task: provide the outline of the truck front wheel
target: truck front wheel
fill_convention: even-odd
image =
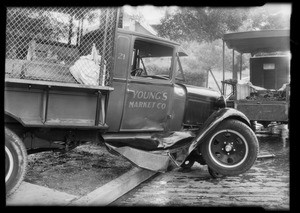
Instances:
[[[24,178],[26,172],[27,160],[27,153],[24,145],[20,138],[13,132],[7,128],[5,126],[5,177],[6,191],[6,195],[7,197],[17,190],[17,189],[21,183]]]
[[[258,142],[255,134],[249,126],[238,120],[228,119],[230,120],[225,120],[219,124],[216,128],[202,143],[200,147],[201,152],[205,161],[210,169],[218,174],[228,176],[241,174],[245,172],[250,169],[255,162],[258,152]]]

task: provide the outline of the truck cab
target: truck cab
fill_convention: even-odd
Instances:
[[[108,105],[107,123],[109,127],[109,132],[133,132],[177,131],[186,126],[201,126],[207,118],[214,108],[214,104],[220,96],[219,92],[204,88],[198,88],[177,83],[181,73],[180,56],[187,56],[180,48],[179,44],[168,40],[142,34],[135,32],[118,29],[116,47],[116,52],[113,82],[114,91],[111,92]],[[202,112],[191,116],[196,109]]]
[[[139,166],[151,170],[164,171],[167,167],[169,160],[185,168],[192,166],[196,161],[202,164],[210,162],[210,172],[214,177],[218,174],[228,175],[237,174],[249,167],[249,161],[254,162],[253,156],[257,155],[258,147],[257,140],[250,127],[250,123],[246,116],[236,110],[226,108],[225,98],[218,92],[211,89],[184,84],[183,68],[179,58],[187,56],[181,49],[179,44],[168,40],[135,32],[118,29],[116,41],[116,52],[113,82],[114,89],[110,94],[107,113],[107,123],[109,127],[106,133],[101,135],[109,149],[120,154]],[[228,140],[235,141],[240,141],[241,146],[235,145],[241,149],[240,154],[232,153],[234,157],[229,156],[230,150],[237,150],[228,144]],[[242,136],[234,130],[216,139],[211,138],[213,133],[216,133],[213,137],[224,134],[224,127],[231,129],[245,129],[246,135]],[[157,160],[154,167],[150,162],[153,158],[158,159],[157,152],[166,158]],[[227,164],[225,169],[218,169],[223,163]],[[232,170],[231,167],[238,162],[239,166]],[[209,146],[215,146],[214,150],[207,151]],[[248,145],[244,146],[242,141],[250,141]],[[228,152],[224,153],[226,144]],[[215,140],[214,145],[210,144]]]

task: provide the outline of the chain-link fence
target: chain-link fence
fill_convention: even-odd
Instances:
[[[7,8],[6,27],[6,57],[5,78],[14,78],[60,82],[71,83],[79,83],[89,85],[93,85],[110,86],[112,81],[113,59],[114,42],[117,23],[117,8],[79,8],[75,7],[35,8],[22,8],[13,7]]]

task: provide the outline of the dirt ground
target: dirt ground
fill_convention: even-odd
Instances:
[[[132,164],[120,156],[113,155],[108,152],[105,147],[90,143],[90,144],[81,145],[70,151],[65,153],[55,152],[49,151],[28,155],[28,164],[27,173],[25,177],[25,181],[30,183],[35,184],[71,194],[79,196],[83,196],[101,186],[118,177],[128,171],[133,167]]]

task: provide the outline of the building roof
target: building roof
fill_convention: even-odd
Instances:
[[[251,53],[252,55],[261,52],[265,52],[290,51],[290,30],[263,30],[261,31],[253,31],[233,33],[224,34],[223,39],[226,43],[229,49],[233,49],[241,53]]]

